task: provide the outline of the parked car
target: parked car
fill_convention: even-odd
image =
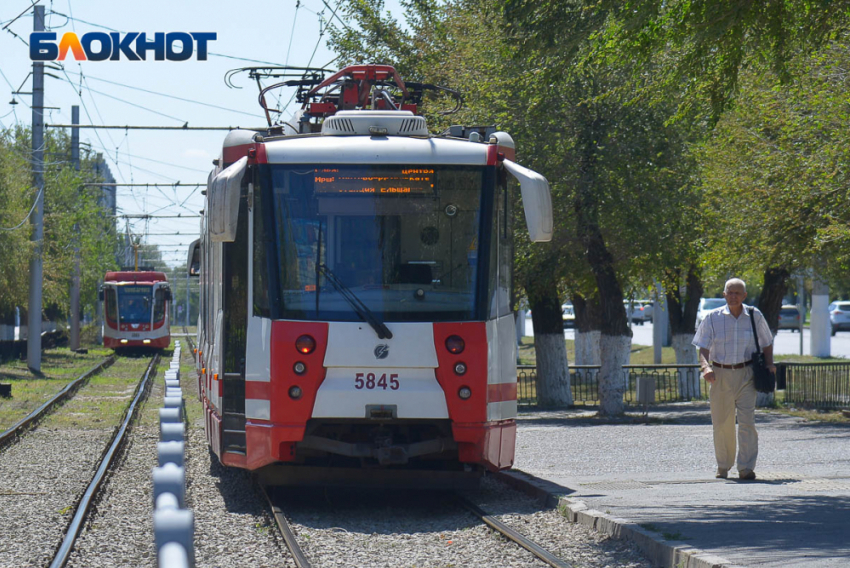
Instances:
[[[800,319],[800,314],[796,305],[783,305],[780,311],[778,325],[778,330],[789,329],[793,331],[799,331]]]
[[[831,326],[831,331],[832,335],[835,335],[837,331],[846,330],[850,330],[850,301],[839,301],[829,304],[828,308]]]
[[[640,325],[643,325],[645,321],[651,321],[650,312],[645,305],[649,303],[645,301],[631,301],[625,300],[624,304],[626,308],[627,316],[629,320]]]
[[[573,305],[568,304],[564,304],[562,307],[563,328],[575,328],[575,316],[574,309]]]
[[[727,303],[724,298],[701,298],[697,314],[696,325],[699,326],[700,324],[710,311],[723,306]]]

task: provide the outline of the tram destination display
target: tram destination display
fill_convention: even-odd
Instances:
[[[360,195],[364,194],[380,196],[407,195],[433,196],[435,191],[435,168],[417,166],[403,167],[374,169],[334,167],[330,168],[314,168],[314,192],[318,194],[331,195]]]

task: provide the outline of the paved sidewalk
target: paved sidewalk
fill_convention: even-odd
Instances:
[[[756,418],[760,449],[755,482],[740,482],[732,469],[729,480],[716,480],[709,410],[705,402],[659,407],[649,412],[650,423],[609,423],[591,417],[593,413],[576,410],[557,412],[521,412],[518,421],[516,469],[559,485],[558,492],[610,516],[623,518],[664,539],[682,542],[728,560],[729,565],[760,567],[850,567],[850,425],[808,422],[775,412],[759,411]]]

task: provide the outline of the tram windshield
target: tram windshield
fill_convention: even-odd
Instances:
[[[118,313],[120,323],[149,323],[151,319],[152,286],[148,285],[124,285],[118,287]]]
[[[257,250],[254,264],[267,266],[268,285],[263,284],[263,266],[254,289],[255,304],[277,304],[272,311],[278,318],[338,321],[358,321],[362,319],[353,303],[359,302],[382,321],[442,321],[475,319],[476,310],[482,195],[487,175],[483,167],[422,166],[270,166],[255,219]],[[346,299],[346,293],[327,279],[329,273],[354,296],[355,302]],[[268,286],[275,287],[280,293],[268,295]]]

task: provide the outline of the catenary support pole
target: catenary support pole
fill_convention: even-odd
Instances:
[[[804,277],[802,273],[798,274],[796,279],[797,291],[797,305],[799,317],[799,325],[798,329],[799,335],[799,353],[802,357],[804,353],[804,343],[803,336],[806,305],[805,296]]]
[[[828,312],[829,298],[829,289],[827,284],[819,278],[819,276],[816,272],[813,278],[812,305],[810,329],[810,355],[817,357],[830,357],[831,353],[831,325]]]
[[[665,291],[661,283],[655,280],[655,300],[652,313],[653,335],[654,359],[655,364],[662,364],[662,348],[665,344],[667,335],[667,328],[669,321],[666,306],[666,296]]]
[[[79,227],[75,222],[74,231],[74,263],[71,286],[70,308],[71,312],[70,348],[73,352],[80,348],[80,260]],[[71,160],[75,171],[80,172],[80,143],[79,128],[74,127],[71,131]],[[79,105],[72,105],[72,124],[79,125]]]
[[[35,372],[41,372],[42,291],[42,276],[44,189],[43,162],[44,150],[43,146],[44,136],[44,63],[40,61],[33,61],[32,144],[32,166],[34,186],[37,193],[36,205],[31,219],[33,230],[31,239],[34,245],[30,265],[28,320],[27,366]],[[34,6],[34,32],[44,31],[44,6]]]
[[[189,314],[190,300],[190,278],[189,271],[190,267],[187,265],[186,276],[186,296],[185,317],[185,325],[188,329],[190,318]]]

